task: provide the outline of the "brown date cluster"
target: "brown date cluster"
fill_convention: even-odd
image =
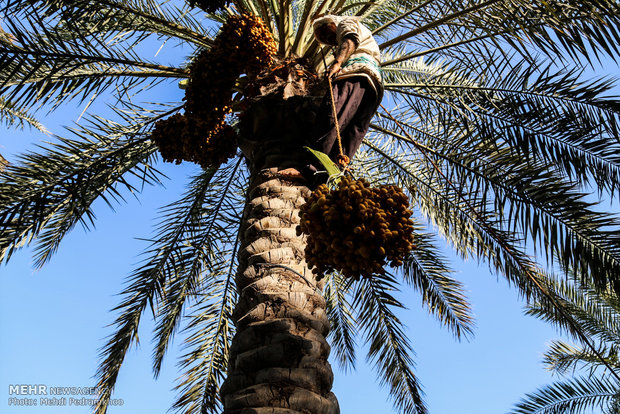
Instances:
[[[237,147],[236,134],[232,127],[226,124],[226,117],[232,113],[233,89],[239,76],[244,73],[252,77],[272,64],[277,51],[276,44],[269,30],[259,17],[247,15],[232,15],[222,27],[211,48],[202,52],[193,62],[190,67],[190,78],[185,93],[184,115],[179,114],[157,122],[151,136],[158,147],[165,161],[173,162],[190,161],[199,164],[204,168],[216,167],[234,155]]]
[[[330,191],[324,183],[315,189],[300,210],[301,221],[297,232],[308,235],[305,253],[307,263],[319,277],[334,270],[340,271],[345,277],[359,278],[384,273],[384,265],[400,266],[404,258],[413,247],[413,224],[408,198],[399,187],[388,185],[372,187],[363,179],[356,180],[343,176],[336,189]]]

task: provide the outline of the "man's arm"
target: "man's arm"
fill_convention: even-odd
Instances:
[[[342,43],[338,46],[334,63],[331,65],[326,75],[332,78],[340,71],[342,64],[347,61],[356,49],[357,47],[356,43],[349,37],[345,37]]]

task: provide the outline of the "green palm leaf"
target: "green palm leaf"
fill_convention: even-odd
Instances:
[[[553,300],[561,306],[553,306],[546,301],[536,302],[529,305],[527,313],[554,324],[575,337],[582,344],[581,348],[562,341],[553,341],[545,354],[544,361],[548,369],[563,375],[581,369],[589,371],[587,377],[574,378],[548,385],[527,396],[515,406],[514,413],[578,413],[597,408],[605,412],[612,413],[617,411],[619,400],[620,365],[618,355],[620,344],[620,336],[618,332],[619,305],[617,296],[610,291],[600,292],[589,286],[580,284],[575,277],[571,283],[547,280],[546,284],[553,295]],[[558,308],[562,308],[571,318],[559,314]]]
[[[16,108],[15,104],[0,97],[0,121],[4,122],[9,127],[16,126],[19,128],[23,128],[27,126],[34,128],[47,135],[51,134],[32,114],[28,113],[26,109],[17,107]]]
[[[403,267],[404,281],[417,289],[422,296],[423,303],[427,306],[430,313],[435,315],[440,322],[451,330],[457,339],[473,335],[473,318],[471,307],[466,298],[463,283],[449,276],[452,272],[448,267],[444,258],[440,256],[430,234],[416,232],[414,236],[415,248],[405,261]]]
[[[392,294],[397,290],[398,283],[390,274],[376,276],[371,279],[363,279],[356,284],[353,294],[354,299],[353,306],[357,311],[356,318],[360,326],[360,330],[369,346],[368,359],[374,363],[378,378],[382,384],[387,386],[395,406],[400,412],[422,414],[427,412],[423,400],[423,394],[417,379],[413,372],[412,350],[410,342],[404,333],[402,324],[395,314],[393,309],[404,307]]]
[[[182,356],[179,364],[185,371],[177,388],[180,392],[179,396],[173,405],[178,411],[186,413],[215,413],[221,411],[221,404],[218,397],[219,387],[223,380],[228,366],[228,354],[232,338],[234,334],[234,324],[232,319],[233,307],[236,300],[236,293],[232,281],[233,271],[236,261],[231,260],[228,266],[224,266],[211,274],[219,276],[214,280],[208,280],[209,289],[201,289],[196,305],[189,316],[190,322],[185,330],[189,336],[186,342],[187,353]],[[231,252],[225,252],[226,256],[235,258],[237,251],[237,243]]]
[[[356,358],[356,353],[355,348],[358,331],[354,314],[354,310],[349,302],[352,287],[350,281],[337,273],[329,276],[325,287],[324,294],[326,298],[327,305],[326,310],[331,326],[331,330],[328,338],[336,354],[337,360],[344,370],[354,369]]]
[[[96,412],[104,413],[114,388],[120,367],[132,343],[137,340],[138,325],[144,311],[148,305],[158,321],[155,331],[157,342],[154,357],[154,369],[157,374],[171,338],[179,326],[181,315],[187,299],[196,297],[206,290],[216,289],[222,276],[222,269],[230,267],[230,252],[223,254],[218,245],[235,245],[232,228],[239,228],[238,215],[234,211],[235,205],[230,205],[234,198],[229,197],[234,188],[232,184],[240,164],[239,160],[234,160],[235,168],[205,171],[194,179],[187,193],[180,202],[175,202],[163,210],[162,220],[147,253],[148,257],[130,278],[130,286],[121,293],[126,298],[115,310],[120,313],[115,322],[115,332],[101,351],[102,361],[97,375],[100,392],[100,400]],[[217,335],[216,341],[222,341],[221,335],[228,335],[229,329],[222,326],[216,329]],[[182,398],[182,405],[196,403],[193,399]],[[224,276],[230,279],[230,271]],[[223,351],[216,346],[217,353]]]
[[[151,166],[151,159],[156,148],[153,143],[142,136],[144,130],[168,112],[147,112],[142,115],[135,114],[137,122],[129,127],[103,118],[92,117],[87,125],[76,127],[73,131],[75,138],[58,138],[58,142],[46,146],[42,154],[32,153],[24,155],[19,159],[20,164],[11,164],[1,174],[2,179],[0,200],[3,229],[0,238],[0,259],[8,260],[16,249],[34,239],[38,245],[35,253],[37,266],[43,265],[56,250],[63,237],[78,223],[87,228],[92,225],[95,217],[91,207],[94,200],[101,199],[110,206],[124,199],[123,193],[129,194],[138,192],[143,184],[159,183],[161,174]]]
[[[576,413],[586,413],[593,409],[609,410],[613,404],[617,404],[618,392],[618,383],[608,378],[576,378],[569,380],[555,383],[547,386],[533,394],[528,394],[509,414],[553,414]]]
[[[577,348],[565,342],[556,340],[551,342],[543,360],[548,369],[563,375],[582,367],[589,369],[590,375],[594,375],[598,368],[604,369],[610,366],[616,369],[620,369],[618,358],[617,346],[598,346],[595,353],[586,349]],[[604,361],[599,358],[602,356]]]
[[[166,78],[186,78],[188,72],[184,69],[145,61],[135,50],[148,38],[140,34],[136,39],[128,38],[116,39],[119,29],[133,30],[132,21],[115,23],[113,32],[100,32],[95,21],[90,29],[83,27],[88,22],[78,8],[76,17],[65,24],[58,24],[58,16],[54,13],[47,14],[45,9],[41,10],[28,8],[21,12],[7,8],[16,14],[14,19],[8,20],[7,29],[16,40],[12,42],[3,42],[0,47],[0,92],[16,104],[22,106],[43,105],[49,102],[55,106],[74,98],[85,99],[102,94],[109,88],[120,85],[128,91],[134,88],[149,88]],[[114,13],[126,15],[127,10],[114,10]],[[117,21],[111,16],[106,16],[104,21]]]

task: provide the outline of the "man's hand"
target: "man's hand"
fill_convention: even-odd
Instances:
[[[343,42],[339,46],[336,52],[335,60],[326,73],[326,77],[332,78],[340,71],[342,64],[348,60],[357,47],[354,41],[349,38],[345,38]]]
[[[338,62],[334,62],[326,73],[326,77],[331,78],[333,79],[341,69],[341,64]]]

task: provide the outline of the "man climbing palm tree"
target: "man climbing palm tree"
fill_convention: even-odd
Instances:
[[[380,49],[369,29],[362,24],[357,18],[348,16],[325,15],[314,20],[312,24],[315,38],[322,44],[336,47],[333,58],[328,68],[325,55],[318,65],[324,65],[325,77],[330,80],[331,92],[327,93],[323,101],[316,120],[316,128],[313,135],[312,147],[328,155],[337,164],[342,167],[346,166],[359,148],[383,96],[383,85],[380,66]],[[279,172],[283,175],[291,177],[299,177],[303,175],[293,167]],[[317,174],[318,166],[311,162],[305,173],[309,178]],[[319,180],[326,179],[324,174]],[[334,121],[336,113],[338,122]]]

